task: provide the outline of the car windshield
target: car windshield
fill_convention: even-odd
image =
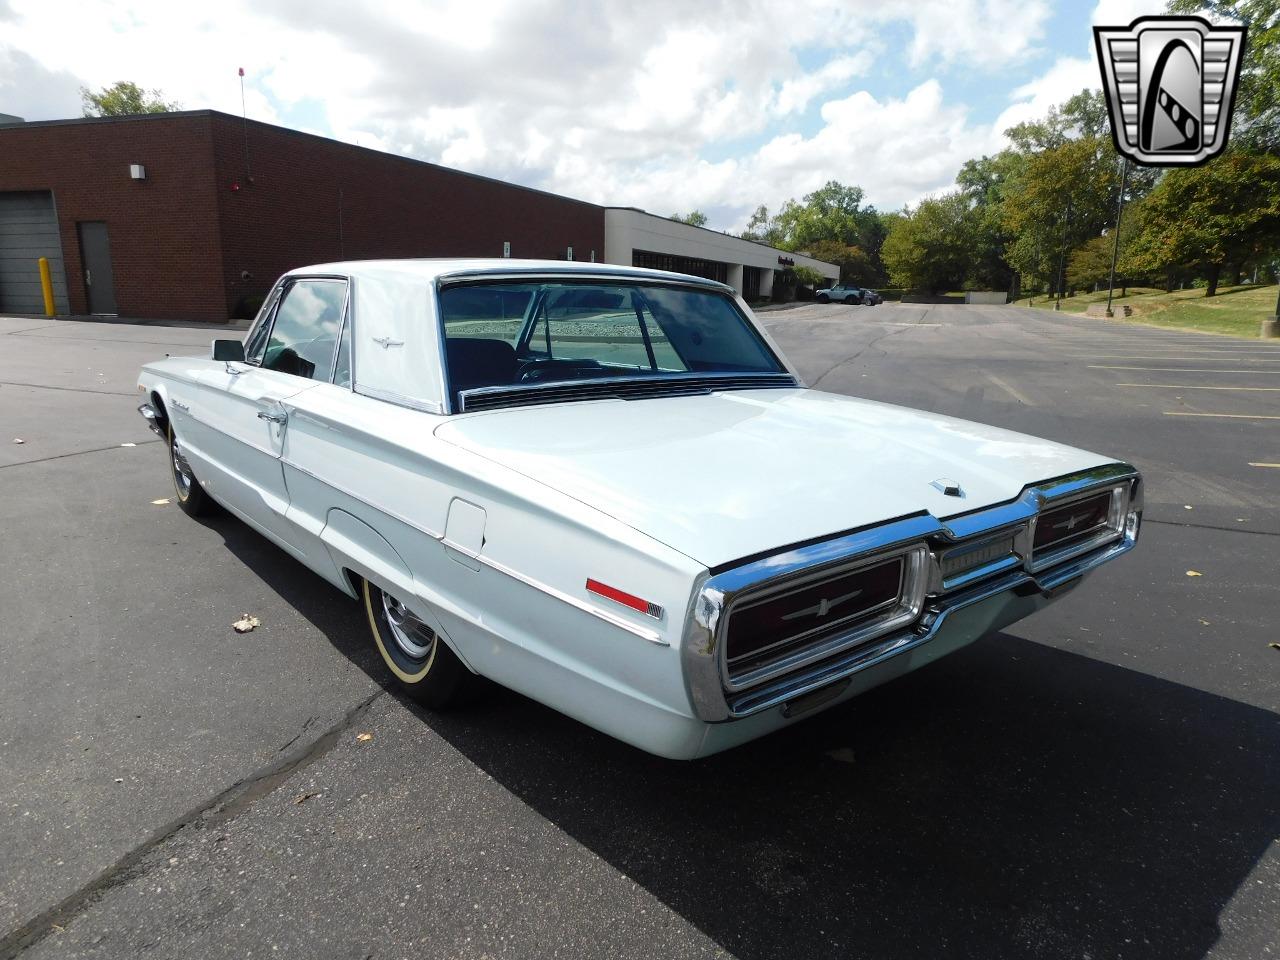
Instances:
[[[445,287],[439,294],[450,386],[456,403],[460,392],[485,387],[529,387],[544,383],[658,376],[675,378],[709,374],[778,374],[785,369],[728,295],[714,290],[643,283],[549,281],[468,283]]]

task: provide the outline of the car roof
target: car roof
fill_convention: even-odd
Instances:
[[[430,283],[446,279],[522,276],[546,276],[664,280],[695,284],[723,291],[734,292],[732,286],[713,280],[686,274],[613,264],[574,261],[500,258],[425,258],[340,261],[313,265],[292,270],[285,276],[327,274],[342,276],[406,280],[417,279]]]

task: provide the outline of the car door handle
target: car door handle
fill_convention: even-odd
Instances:
[[[283,413],[273,413],[265,411],[260,411],[256,414],[258,418],[267,421],[278,424],[284,424],[287,419],[287,414]]]

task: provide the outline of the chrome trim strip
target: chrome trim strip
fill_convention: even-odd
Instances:
[[[441,273],[436,278],[437,287],[474,282],[526,281],[531,278],[546,277],[555,280],[569,279],[602,282],[617,279],[633,282],[641,281],[659,285],[695,287],[729,293],[736,296],[736,292],[732,286],[718,281],[690,276],[615,265],[599,271],[585,271],[575,267],[560,268],[544,265],[525,268],[505,266],[499,269],[470,268]]]
[[[659,646],[669,647],[671,642],[655,631],[639,626],[609,612],[593,606],[558,589],[529,577],[487,556],[482,554],[473,556],[477,561],[494,570],[576,608]]]
[[[357,394],[396,405],[419,411],[438,415],[443,412],[441,405],[436,401],[416,399],[393,392],[355,383],[352,391]]]
[[[527,576],[483,554],[477,554],[449,539],[442,533],[430,530],[384,507],[378,506],[340,485],[319,476],[293,461],[282,459],[282,463],[304,475],[402,524],[439,542],[443,545],[501,573],[637,636],[659,646],[671,646],[670,642],[655,631],[641,627],[611,613],[593,606],[556,588]]]
[[[581,390],[583,396],[557,398],[554,402],[573,402],[621,399],[609,393],[610,386],[624,391],[632,387],[654,387],[655,399],[662,398],[661,389],[667,386],[677,391],[672,396],[687,395],[687,391],[726,392],[753,389],[799,389],[800,385],[795,377],[786,371],[768,373],[748,372],[725,372],[603,376],[570,380],[550,381],[534,384],[515,384],[471,388],[460,392],[458,413],[477,412],[469,407],[469,401],[495,397],[561,393],[574,388]],[[498,408],[481,407],[481,412]]]
[[[347,488],[333,481],[319,476],[291,459],[282,458],[282,464],[362,504],[435,540],[444,541],[444,534],[422,526],[383,506],[376,505]]]

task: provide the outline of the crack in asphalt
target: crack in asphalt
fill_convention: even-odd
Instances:
[[[816,388],[823,379],[838,368],[858,358],[882,340],[905,332],[911,327],[905,327],[894,330],[886,330],[875,337],[859,348],[856,352],[834,364],[814,380],[809,382],[808,386]]]
[[[1235,527],[1228,527],[1205,524],[1143,518],[1143,523],[1209,530],[1231,533],[1278,537],[1280,533],[1276,531],[1252,530]]]
[[[375,701],[387,693],[380,690],[346,711],[341,718],[313,740],[225,789],[159,829],[59,903],[30,919],[0,939],[0,960],[11,960],[77,918],[113,889],[145,875],[152,866],[144,861],[148,854],[184,830],[223,823],[248,810],[254,802],[270,794],[294,775],[322,758],[336,745],[341,734],[361,719]]]
[[[107,451],[122,449],[122,444],[115,444],[111,446],[48,456],[43,458],[7,464],[0,464],[0,470],[43,463],[66,458]],[[132,442],[134,446],[140,446],[157,443],[166,442],[158,438]]]
[[[52,390],[122,396],[134,396],[136,392],[122,391],[98,390],[88,388],[81,388],[40,384],[35,383],[8,381],[0,381],[0,386],[10,386]]]

